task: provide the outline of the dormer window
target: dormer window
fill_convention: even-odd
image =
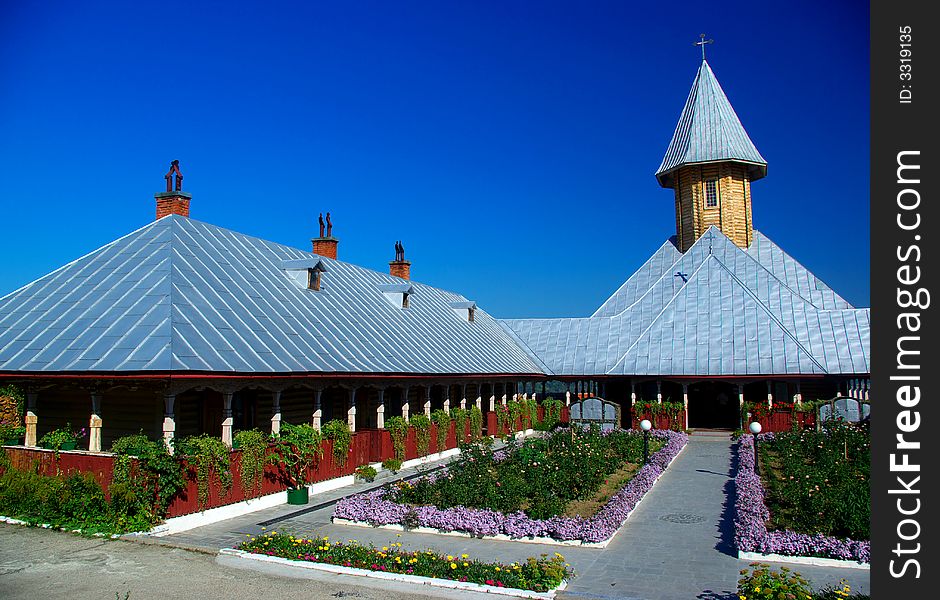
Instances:
[[[409,307],[410,297],[413,292],[413,288],[411,284],[386,284],[378,286],[379,289],[390,303],[397,308],[407,309]]]
[[[705,180],[705,208],[717,208],[719,204],[719,200],[718,181],[715,179]]]
[[[321,273],[323,272],[317,269],[311,268],[307,270],[308,275],[308,279],[307,288],[314,291],[319,291],[320,289]]]
[[[327,270],[325,263],[319,256],[315,258],[283,261],[282,267],[298,286],[305,288],[312,291],[321,291],[322,276]]]
[[[458,317],[462,320],[469,322],[474,322],[475,318],[475,312],[477,307],[474,301],[462,301],[460,302],[451,302],[450,305]]]

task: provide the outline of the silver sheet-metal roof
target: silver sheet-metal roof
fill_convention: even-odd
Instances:
[[[254,373],[286,373],[311,372],[466,374],[532,374],[544,371],[489,314],[477,309],[473,323],[456,315],[451,303],[469,301],[460,295],[309,253],[172,214],[121,238],[0,299],[0,372],[90,372],[187,371]],[[309,290],[296,270],[311,268],[323,270],[320,291]],[[410,292],[408,309],[400,308],[384,297],[387,290]]]
[[[577,319],[526,319],[501,321],[549,372],[556,375],[700,375],[704,376],[862,374],[870,372],[870,309],[855,309],[759,232],[749,250],[739,248],[713,226],[683,255],[668,241],[590,317]]]
[[[656,176],[662,187],[673,187],[673,171],[684,165],[730,160],[746,163],[750,166],[751,178],[758,179],[765,176],[767,164],[749,137],[707,62],[703,60],[695,79],[672,138]]]

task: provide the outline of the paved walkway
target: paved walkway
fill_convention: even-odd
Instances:
[[[451,554],[467,553],[474,557],[511,562],[545,552],[560,551],[576,570],[577,576],[560,598],[575,598],[664,600],[697,598],[715,600],[733,599],[739,571],[749,563],[738,559],[732,546],[733,468],[732,446],[726,437],[696,436],[655,485],[606,549],[564,547],[466,538],[335,525],[330,522],[334,499],[351,492],[351,488],[335,491],[332,497],[312,497],[312,506],[304,509],[282,506],[161,539],[165,542],[214,550],[239,544],[247,536],[273,530],[302,535],[328,535],[335,539],[352,539],[381,546],[393,541],[402,542],[404,550],[429,549]],[[847,578],[853,590],[867,592],[870,584],[867,570],[792,566],[819,587]]]

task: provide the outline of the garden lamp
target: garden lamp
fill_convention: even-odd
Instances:
[[[644,464],[648,464],[648,448],[649,432],[652,427],[651,421],[644,419],[640,422],[640,426],[644,433]]]
[[[754,421],[750,423],[749,428],[754,437],[754,468],[755,474],[759,475],[758,446],[758,435],[761,431],[762,428],[759,422]]]

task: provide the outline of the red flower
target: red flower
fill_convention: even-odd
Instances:
[[[492,579],[488,579],[484,582],[488,585],[494,585],[494,581]]]

